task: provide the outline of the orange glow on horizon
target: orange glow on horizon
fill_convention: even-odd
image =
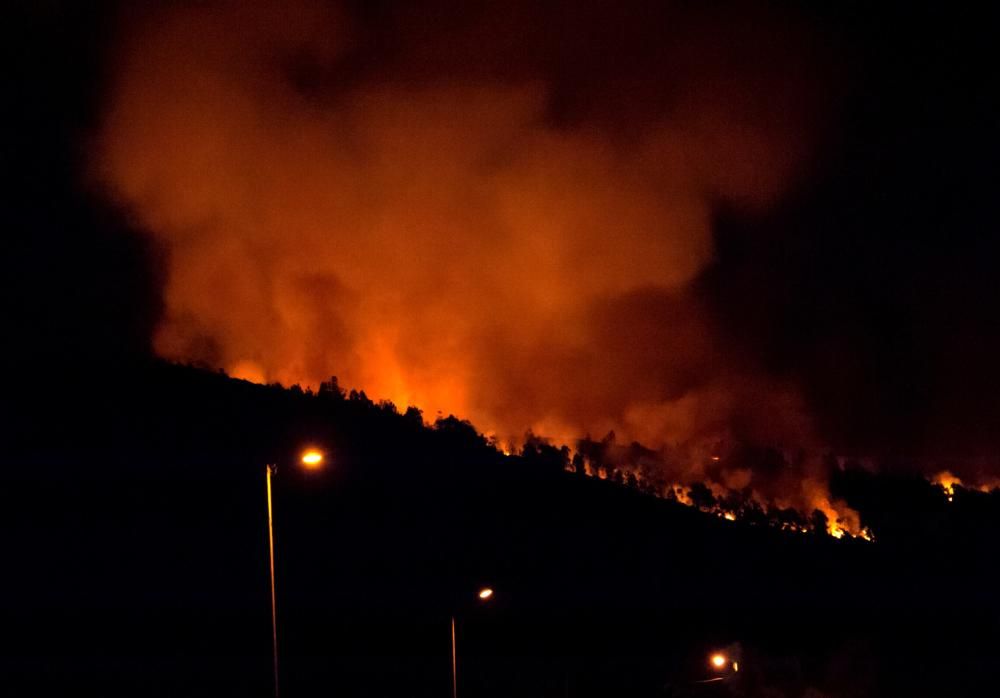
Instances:
[[[234,378],[258,384],[266,384],[266,376],[264,370],[258,363],[247,360],[242,360],[234,363],[227,367],[227,373]]]

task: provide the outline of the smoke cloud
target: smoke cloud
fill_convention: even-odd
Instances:
[[[241,378],[316,386],[330,376],[401,405],[461,415],[502,440],[515,441],[529,429],[565,442],[614,430],[619,440],[687,450],[699,464],[722,443],[749,442],[784,448],[822,448],[794,382],[768,374],[727,343],[697,286],[714,259],[713,222],[718,207],[752,216],[774,207],[800,177],[818,139],[827,74],[813,34],[805,24],[757,10],[730,10],[722,17],[662,6],[489,3],[458,7],[402,3],[366,8],[309,2],[171,4],[123,17],[94,165],[95,176],[168,253],[164,318],[155,336],[156,350],[166,358],[216,365]],[[785,498],[798,505],[826,504],[823,469],[809,466]],[[753,473],[690,467],[691,476],[753,487]]]

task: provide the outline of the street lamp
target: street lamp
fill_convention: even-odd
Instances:
[[[452,698],[457,698],[457,656],[456,633],[456,620],[454,612],[451,617],[451,643],[452,675]],[[494,596],[494,590],[489,587],[484,587],[479,590],[477,595],[480,600],[484,602],[488,601]]]
[[[740,649],[738,645],[730,646],[726,651],[721,651],[715,652],[710,655],[708,660],[710,665],[717,673],[729,675],[739,672]]]
[[[271,476],[277,473],[277,464],[267,464],[266,470],[267,519],[268,527],[270,579],[273,653],[274,691],[275,698],[279,698],[278,644],[277,635],[274,541]],[[303,467],[309,470],[317,470],[321,468],[324,462],[324,454],[313,447],[301,453],[300,461]]]
[[[311,447],[302,453],[301,462],[307,470],[316,470],[321,469],[324,463],[324,454],[320,451]]]

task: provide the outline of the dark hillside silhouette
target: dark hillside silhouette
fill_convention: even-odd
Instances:
[[[888,687],[906,687],[906,695],[939,695],[955,678],[933,666],[959,666],[972,686],[986,668],[962,663],[963,652],[997,641],[996,573],[991,556],[997,533],[998,496],[960,490],[952,504],[924,480],[889,480],[848,469],[833,485],[874,524],[876,544],[778,531],[751,517],[732,523],[644,491],[625,477],[602,480],[579,474],[567,451],[529,434],[521,456],[504,456],[468,423],[449,416],[426,428],[418,411],[375,402],[332,381],[315,392],[256,385],[204,370],[155,362],[138,364],[120,377],[47,397],[49,417],[21,434],[7,477],[10,565],[4,597],[6,675],[29,686],[98,687],[103,695],[266,695],[270,684],[264,464],[278,463],[275,493],[280,638],[287,695],[438,695],[448,689],[447,617],[462,608],[463,672],[469,695],[663,695],[702,670],[700,651],[738,640],[757,661],[743,677],[797,695],[775,662],[793,662],[799,686],[837,686],[837,662],[870,661],[850,695],[888,695]],[[330,466],[307,474],[294,461],[306,443],[325,449]],[[470,593],[486,582],[497,590],[495,604],[470,605]]]

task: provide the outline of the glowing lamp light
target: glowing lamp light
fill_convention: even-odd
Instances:
[[[726,656],[720,653],[715,653],[710,658],[710,663],[715,669],[720,670],[724,668],[727,662]]]
[[[484,601],[489,599],[493,596],[494,592],[492,588],[487,587],[480,590],[478,594],[479,598]]]
[[[324,457],[323,453],[315,449],[309,449],[302,453],[301,462],[308,470],[316,470],[320,468],[324,461]]]

